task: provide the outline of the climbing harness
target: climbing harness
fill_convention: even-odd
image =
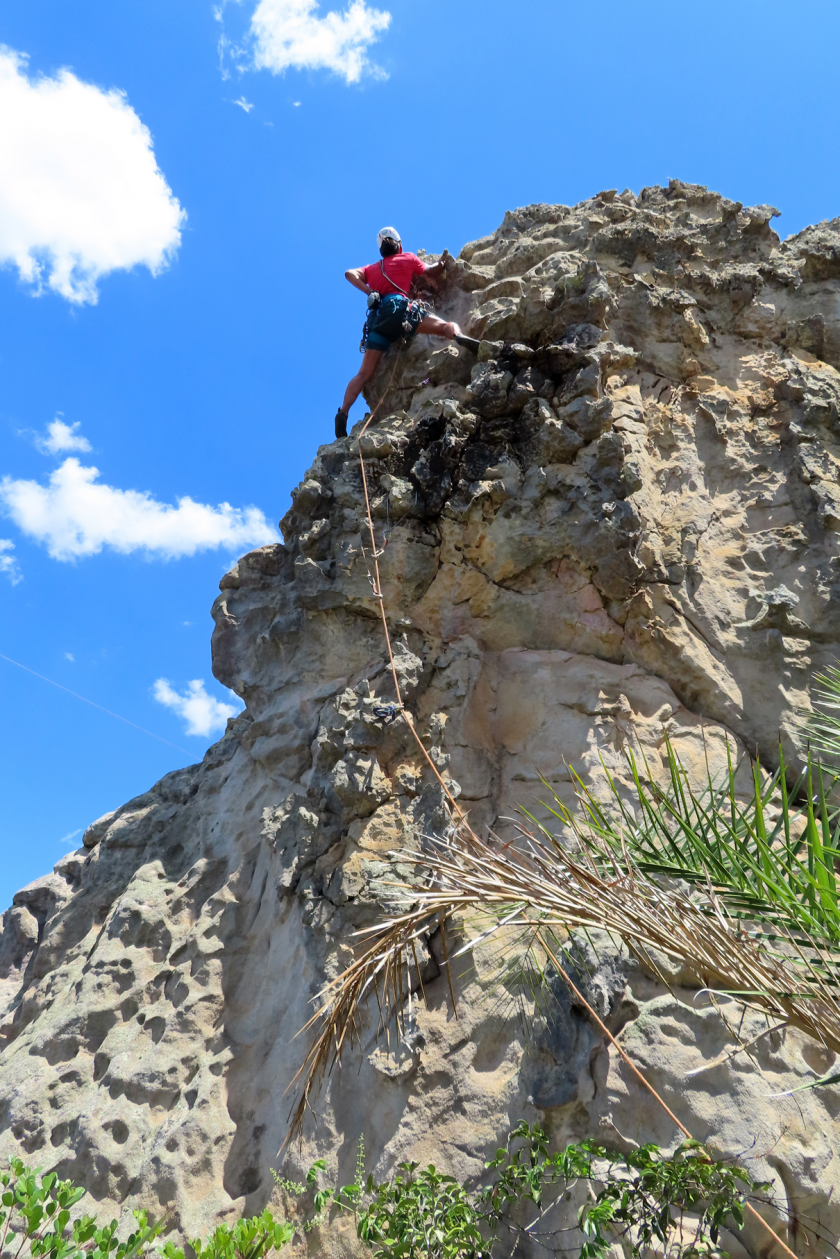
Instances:
[[[367,297],[368,313],[364,324],[359,349],[363,354],[368,347],[368,335],[374,333],[389,341],[408,338],[415,334],[420,323],[434,308],[430,302],[411,299],[409,295],[387,272],[382,258],[379,265],[383,276],[387,283],[398,289],[397,293],[381,294],[373,290]]]

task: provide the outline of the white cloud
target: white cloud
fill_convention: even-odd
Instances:
[[[242,108],[247,115],[254,107],[254,103],[248,101],[244,96],[231,102],[232,103]]]
[[[150,134],[120,90],[106,91],[82,81],[65,68],[54,78],[28,78],[26,57],[0,44],[0,264],[16,266],[22,279],[41,291],[44,284],[74,304],[97,302],[97,282],[109,272],[144,265],[157,275],[179,247],[184,214],[157,165]]]
[[[5,539],[0,539],[0,573],[5,574],[9,579],[12,585],[16,585],[22,580],[22,576],[14,556],[5,553],[14,549],[14,544],[11,540]]]
[[[59,841],[60,844],[67,844],[73,841],[76,837],[82,833],[82,829],[78,828],[64,836]]]
[[[64,653],[66,659],[70,662],[75,662],[75,658],[73,654],[69,652]]]
[[[251,21],[251,33],[255,40],[254,67],[265,68],[277,74],[289,69],[330,69],[349,84],[358,82],[365,72],[382,76],[382,71],[368,61],[367,48],[390,25],[391,13],[368,7],[364,0],[353,0],[345,11],[330,11],[318,17],[318,0],[259,0]]]
[[[184,722],[187,734],[206,737],[223,730],[228,719],[237,715],[242,709],[242,704],[235,705],[221,701],[207,693],[203,679],[188,681],[186,693],[180,695],[165,678],[158,678],[154,684],[153,691],[155,700],[174,711]]]
[[[35,443],[38,449],[43,453],[51,455],[77,450],[86,452],[91,450],[90,442],[76,431],[80,426],[79,422],[69,425],[57,417],[47,426],[47,436],[36,436]]]
[[[124,554],[140,550],[158,558],[168,559],[194,555],[198,551],[222,547],[240,549],[278,541],[279,535],[257,507],[235,508],[226,502],[213,507],[182,496],[175,506],[157,501],[147,492],[124,490],[97,482],[98,468],[82,466],[76,458],[70,456],[51,475],[47,486],[31,480],[14,480],[7,476],[0,483],[0,507],[26,535],[46,546],[52,559],[67,561],[98,553],[105,547]]]

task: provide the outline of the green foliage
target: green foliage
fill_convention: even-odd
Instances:
[[[579,1180],[588,1178],[591,1169],[590,1162],[582,1146],[572,1145],[554,1156],[549,1155],[546,1133],[538,1126],[532,1126],[523,1121],[509,1134],[506,1146],[498,1149],[495,1158],[485,1166],[496,1173],[495,1178],[480,1190],[483,1220],[495,1231],[514,1204],[520,1201],[530,1201],[538,1211],[542,1209],[545,1187],[561,1181],[567,1185]]]
[[[223,1224],[217,1227],[205,1242],[198,1238],[192,1239],[190,1243],[197,1259],[265,1259],[273,1250],[279,1250],[294,1239],[296,1231],[294,1224],[276,1220],[270,1211],[266,1209],[260,1215],[247,1219],[241,1219],[234,1225]],[[167,1254],[165,1259],[176,1259],[176,1255]]]
[[[315,1162],[302,1185],[273,1175],[278,1185],[295,1197],[311,1191],[313,1212],[303,1226],[306,1231],[327,1222],[334,1213],[351,1212],[360,1238],[377,1259],[475,1259],[488,1254],[500,1231],[532,1232],[561,1195],[579,1183],[592,1188],[580,1209],[581,1259],[600,1259],[616,1239],[625,1239],[635,1257],[651,1244],[662,1243],[669,1255],[697,1259],[719,1255],[718,1234],[725,1223],[741,1226],[746,1194],[770,1187],[753,1183],[741,1169],[714,1160],[698,1142],[686,1142],[670,1157],[651,1144],[621,1157],[590,1141],[550,1154],[545,1131],[522,1122],[510,1134],[506,1144],[485,1167],[492,1174],[488,1183],[462,1184],[434,1168],[407,1161],[380,1184],[364,1171],[364,1144],[360,1142],[354,1183],[334,1188],[318,1188],[325,1161]],[[136,1227],[127,1239],[117,1239],[117,1220],[100,1227],[92,1215],[70,1216],[85,1191],[51,1173],[43,1175],[14,1158],[1,1178],[0,1257],[8,1259],[184,1259],[184,1252],[170,1240],[151,1250],[166,1221],[150,1223],[144,1211],[134,1212]],[[293,1241],[297,1227],[264,1211],[256,1217],[218,1226],[205,1241],[196,1237],[190,1243],[196,1259],[264,1259]],[[689,1245],[683,1244],[679,1228],[685,1214],[690,1214],[697,1233]],[[523,1205],[533,1219],[522,1225]]]
[[[151,1247],[165,1227],[166,1218],[151,1224],[145,1211],[133,1211],[136,1228],[124,1241],[117,1238],[118,1223],[115,1219],[105,1226],[98,1226],[95,1216],[82,1215],[71,1220],[71,1211],[84,1195],[85,1190],[50,1173],[42,1176],[39,1169],[30,1169],[19,1158],[12,1158],[7,1172],[0,1174],[2,1208],[0,1212],[0,1259],[131,1259],[152,1254],[167,1259],[184,1259],[184,1252],[169,1240],[152,1252]],[[263,1259],[290,1242],[295,1234],[294,1225],[276,1220],[268,1210],[251,1219],[241,1219],[235,1225],[221,1224],[205,1242],[198,1238],[190,1243],[198,1259]]]
[[[770,1189],[769,1183],[754,1182],[738,1167],[712,1160],[705,1148],[696,1141],[686,1141],[669,1157],[663,1156],[661,1150],[651,1143],[617,1159],[591,1141],[574,1148],[591,1159],[587,1177],[604,1181],[603,1188],[580,1211],[580,1225],[586,1239],[581,1251],[581,1259],[600,1259],[617,1235],[629,1242],[631,1253],[638,1259],[646,1248],[660,1242],[668,1253],[686,1258],[724,1255],[718,1244],[721,1229],[726,1225],[743,1226],[746,1194]],[[680,1227],[688,1214],[694,1235],[686,1245],[682,1243]],[[594,1174],[594,1160],[607,1160],[607,1167]]]
[[[303,1222],[303,1231],[308,1232],[322,1224],[333,1207],[343,1210],[357,1211],[362,1202],[364,1175],[364,1137],[360,1135],[356,1164],[356,1183],[334,1189],[315,1189],[313,1197],[314,1214]],[[292,1198],[297,1198],[311,1187],[317,1185],[319,1176],[326,1168],[325,1160],[319,1159],[309,1168],[305,1185],[279,1176],[275,1170],[271,1168],[271,1174],[277,1186]]]
[[[697,791],[667,738],[668,785],[661,789],[630,749],[626,752],[636,798],[628,805],[619,783],[605,770],[607,800],[605,804],[574,774],[579,810],[573,812],[555,796],[550,811],[570,830],[602,871],[625,867],[628,860],[643,874],[683,880],[702,889],[710,886],[731,915],[756,925],[761,939],[793,938],[808,949],[818,940],[822,956],[815,959],[825,974],[824,953],[840,953],[840,919],[834,863],[840,852],[840,814],[828,802],[835,779],[809,758],[806,770],[794,788],[789,790],[782,748],[779,771],[763,781],[759,766],[753,765],[752,797],[744,803],[736,793],[736,772],[730,758],[724,781],[714,782],[710,774],[702,788]]]
[[[577,1218],[582,1236],[580,1259],[600,1259],[615,1241],[624,1239],[635,1257],[651,1244],[661,1243],[669,1255],[695,1259],[720,1255],[719,1234],[724,1224],[742,1226],[746,1195],[770,1187],[752,1181],[743,1171],[727,1163],[716,1162],[699,1142],[685,1141],[671,1157],[652,1144],[625,1155],[612,1155],[595,1142],[584,1142],[550,1155],[545,1131],[522,1122],[510,1133],[507,1143],[485,1167],[494,1174],[489,1183],[470,1186],[440,1173],[432,1164],[422,1169],[414,1162],[401,1163],[392,1177],[378,1184],[370,1174],[365,1180],[361,1155],[354,1184],[316,1191],[308,1227],[323,1223],[333,1211],[353,1212],[359,1237],[372,1251],[375,1259],[475,1259],[488,1254],[501,1231],[532,1233],[558,1199],[579,1184],[590,1189]],[[690,1215],[693,1237],[684,1244],[681,1229],[685,1216]],[[311,1168],[307,1180],[314,1184],[323,1166],[323,1160]],[[520,1224],[523,1204],[533,1218],[529,1224]],[[274,1177],[287,1191],[305,1189]]]
[[[129,1259],[148,1250],[150,1244],[161,1232],[164,1223],[149,1224],[146,1212],[133,1212],[137,1227],[125,1241],[117,1239],[117,1220],[100,1228],[93,1216],[83,1215],[71,1220],[71,1210],[84,1194],[84,1189],[59,1179],[54,1172],[40,1177],[39,1169],[29,1169],[19,1158],[12,1158],[7,1172],[0,1174],[2,1189],[0,1217],[0,1256],[29,1256],[33,1259],[79,1259],[82,1255],[95,1259]]]
[[[802,729],[809,741],[810,745],[817,753],[821,753],[826,763],[840,769],[840,669],[836,665],[827,667],[824,673],[814,676],[815,686],[812,698],[815,706],[815,711],[802,722]]]
[[[485,1167],[493,1174],[488,1184],[464,1185],[433,1167],[406,1162],[380,1184],[364,1172],[364,1142],[360,1141],[354,1183],[334,1188],[317,1187],[325,1162],[318,1159],[301,1185],[273,1174],[277,1184],[294,1198],[311,1191],[313,1212],[304,1225],[305,1231],[325,1223],[334,1212],[352,1212],[359,1237],[378,1259],[473,1259],[489,1251],[501,1230],[532,1231],[561,1194],[582,1181],[594,1187],[581,1208],[578,1223],[583,1235],[580,1259],[599,1259],[617,1238],[627,1238],[634,1256],[656,1241],[687,1259],[717,1255],[719,1231],[726,1221],[740,1227],[746,1194],[769,1186],[755,1184],[738,1168],[714,1161],[698,1142],[686,1142],[670,1157],[651,1144],[620,1158],[589,1141],[550,1155],[545,1131],[522,1122],[510,1133],[507,1143]],[[184,1252],[170,1241],[150,1251],[166,1222],[150,1223],[145,1212],[134,1212],[136,1228],[126,1240],[117,1239],[117,1220],[101,1228],[90,1214],[71,1219],[71,1211],[86,1191],[50,1173],[43,1176],[14,1158],[1,1178],[0,1255],[4,1259],[126,1259],[153,1254],[164,1259],[184,1259]],[[196,1259],[266,1259],[293,1240],[297,1228],[266,1210],[256,1217],[218,1226],[205,1241],[196,1237],[190,1243]],[[696,1238],[683,1247],[678,1228],[685,1212],[696,1220]],[[523,1203],[534,1217],[529,1225],[518,1224]]]
[[[425,1256],[451,1259],[478,1251],[483,1243],[476,1208],[467,1190],[458,1184],[453,1177],[439,1173],[432,1164],[421,1170],[416,1162],[408,1162],[400,1165],[393,1180],[375,1186],[371,1178],[368,1190],[374,1197],[358,1217],[358,1235],[379,1256],[392,1256],[397,1259],[407,1256]]]

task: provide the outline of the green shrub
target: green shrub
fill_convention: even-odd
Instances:
[[[685,1142],[669,1157],[653,1144],[619,1157],[593,1142],[584,1142],[550,1155],[544,1130],[521,1122],[485,1168],[492,1175],[487,1183],[463,1184],[429,1166],[406,1161],[381,1183],[364,1173],[364,1150],[361,1141],[354,1183],[334,1188],[318,1188],[325,1161],[315,1162],[302,1185],[273,1175],[277,1184],[295,1199],[311,1192],[311,1210],[302,1230],[326,1225],[337,1212],[353,1214],[358,1236],[376,1259],[476,1259],[487,1254],[502,1233],[533,1233],[559,1196],[581,1183],[589,1190],[577,1220],[582,1234],[579,1259],[600,1259],[616,1240],[624,1240],[635,1257],[659,1242],[669,1255],[695,1259],[719,1255],[719,1233],[724,1224],[741,1227],[746,1196],[770,1187],[753,1181],[739,1168],[714,1160],[698,1142]],[[101,1227],[93,1215],[70,1216],[86,1191],[52,1173],[42,1175],[15,1158],[1,1176],[0,1259],[134,1259],[139,1256],[184,1259],[184,1251],[169,1240],[152,1249],[166,1225],[166,1216],[152,1224],[144,1211],[134,1211],[135,1230],[120,1242],[116,1219]],[[265,1210],[258,1216],[218,1226],[205,1241],[197,1237],[189,1242],[196,1259],[267,1259],[294,1239],[298,1227]],[[680,1227],[687,1214],[695,1227],[691,1242],[684,1245]],[[533,1217],[523,1225],[523,1208]]]
[[[150,1243],[161,1231],[163,1224],[149,1225],[146,1212],[134,1211],[137,1228],[124,1242],[117,1239],[117,1220],[101,1228],[93,1215],[83,1215],[71,1220],[71,1210],[84,1195],[85,1189],[59,1179],[54,1172],[40,1177],[39,1169],[31,1170],[18,1158],[12,1158],[8,1171],[0,1175],[2,1190],[2,1209],[0,1213],[0,1256],[29,1256],[33,1259],[79,1259],[82,1255],[95,1259],[130,1259],[149,1248]]]
[[[40,1169],[30,1169],[19,1158],[12,1158],[8,1170],[0,1176],[2,1191],[0,1217],[0,1259],[133,1259],[137,1256],[146,1256],[166,1225],[166,1216],[156,1223],[150,1223],[146,1211],[133,1211],[136,1227],[127,1239],[120,1241],[117,1236],[118,1221],[100,1227],[93,1215],[82,1215],[71,1220],[71,1210],[85,1194],[84,1188],[59,1179],[54,1172],[40,1176]],[[293,1225],[276,1220],[268,1210],[251,1219],[241,1219],[234,1225],[221,1224],[204,1243],[199,1237],[190,1243],[197,1259],[263,1259],[292,1240],[296,1230]],[[184,1251],[168,1240],[152,1252],[166,1259],[184,1259]]]
[[[195,1259],[264,1259],[274,1250],[279,1250],[290,1242],[296,1234],[296,1227],[288,1222],[276,1220],[270,1211],[266,1209],[259,1215],[248,1219],[242,1218],[233,1226],[225,1224],[219,1225],[205,1242],[198,1238],[191,1240],[191,1246],[195,1254]],[[165,1246],[164,1253],[167,1259],[183,1259],[183,1251],[168,1250]]]
[[[489,1184],[463,1185],[430,1165],[422,1169],[414,1162],[401,1163],[392,1176],[378,1184],[370,1174],[365,1178],[361,1145],[354,1184],[316,1190],[305,1230],[326,1223],[334,1212],[352,1212],[359,1237],[378,1259],[475,1259],[488,1253],[502,1232],[532,1233],[560,1196],[582,1182],[589,1191],[577,1218],[581,1234],[580,1259],[600,1259],[614,1242],[623,1240],[637,1257],[648,1247],[660,1242],[668,1254],[689,1259],[723,1254],[718,1245],[723,1226],[742,1227],[747,1194],[766,1191],[770,1185],[754,1182],[741,1168],[714,1160],[700,1143],[686,1140],[670,1157],[652,1143],[625,1155],[614,1155],[593,1141],[570,1145],[556,1155],[549,1154],[546,1134],[541,1128],[522,1122],[510,1133],[507,1143],[485,1167],[493,1174]],[[315,1185],[325,1165],[321,1159],[308,1172],[308,1185]],[[307,1188],[274,1176],[285,1191],[298,1195]],[[682,1228],[688,1216],[693,1228],[691,1242],[683,1243]],[[530,1204],[531,1222],[521,1225],[522,1204]]]

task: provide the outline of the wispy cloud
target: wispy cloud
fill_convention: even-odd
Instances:
[[[243,96],[232,101],[233,104],[238,106],[243,109],[246,114],[251,112],[254,108],[254,103],[249,101]]]
[[[220,701],[206,691],[203,679],[188,681],[185,693],[177,692],[166,678],[158,678],[154,684],[153,691],[154,698],[160,703],[173,711],[183,720],[187,734],[205,738],[222,731],[228,719],[237,715],[242,709],[241,703],[235,704]]]
[[[0,573],[4,574],[10,581],[12,585],[18,584],[22,579],[22,573],[21,573],[14,556],[8,553],[14,550],[14,543],[8,539],[0,539]]]
[[[71,843],[74,839],[82,833],[82,829],[78,828],[64,836],[58,842],[63,845]]]
[[[110,272],[144,265],[157,275],[178,248],[185,215],[157,165],[151,136],[121,90],[105,91],[81,80],[65,68],[54,78],[29,78],[26,56],[0,44],[0,220],[0,265],[16,266],[22,280],[40,294],[45,285],[74,304],[96,303],[98,281]]]
[[[65,652],[64,654],[65,658],[70,662],[75,663],[75,656],[70,652]]]
[[[259,0],[253,12],[248,33],[238,45],[224,31],[225,0],[213,11],[222,28],[219,44],[220,63],[223,78],[230,78],[226,63],[230,62],[241,72],[247,69],[267,69],[277,75],[289,69],[329,70],[351,84],[359,82],[364,75],[385,78],[385,72],[368,58],[368,49],[390,25],[391,13],[368,6],[365,0],[353,0],[344,11],[333,9],[321,14],[318,0]]]
[[[390,24],[390,13],[368,7],[364,0],[354,0],[344,12],[334,10],[318,17],[318,0],[259,0],[251,21],[251,30],[255,38],[255,66],[280,74],[287,69],[327,69],[344,78],[348,84],[358,82],[365,73],[383,73],[367,59],[367,49]]]
[[[83,436],[76,431],[81,427],[79,422],[69,425],[57,416],[47,427],[46,435],[37,435],[35,441],[36,447],[44,454],[52,455],[74,451],[87,452],[91,450],[90,442]]]
[[[220,547],[238,550],[280,540],[277,532],[257,507],[236,508],[225,502],[214,507],[195,501],[187,496],[177,499],[177,506],[158,501],[148,492],[121,489],[98,482],[99,469],[82,465],[75,457],[69,457],[51,474],[47,486],[31,480],[16,480],[7,476],[0,483],[0,508],[28,537],[45,546],[53,559],[68,561],[95,554],[106,548],[125,554],[141,550],[151,557],[173,559]],[[9,572],[10,567],[0,558],[0,571]]]

